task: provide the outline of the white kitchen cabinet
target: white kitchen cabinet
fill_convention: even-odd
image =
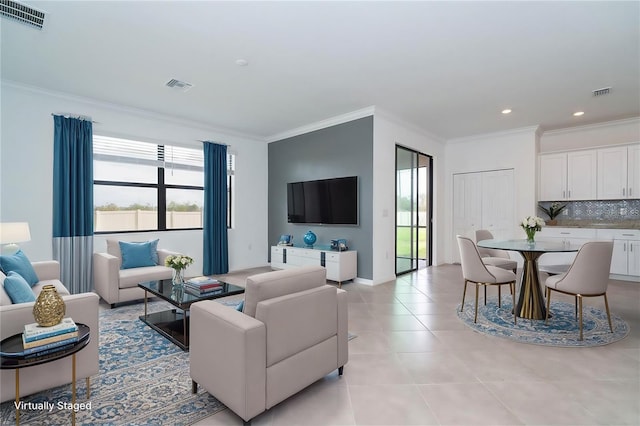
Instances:
[[[640,277],[640,230],[614,230],[609,229],[605,230],[598,230],[598,239],[614,241],[614,246],[611,264],[611,273],[613,274],[636,277]]]
[[[597,240],[597,230],[590,228],[572,228],[550,227],[543,227],[542,230],[536,233],[536,240],[547,241],[556,241],[568,245],[581,247],[585,242]],[[538,262],[541,265],[567,265],[572,263],[578,252],[568,252],[566,253],[547,253],[541,256]]]
[[[557,154],[545,154],[539,156],[539,201],[556,201],[566,199],[567,173],[567,153],[559,153]]]
[[[342,282],[355,279],[357,275],[357,251],[351,250],[339,252],[335,251],[316,248],[308,248],[288,246],[271,246],[271,267],[275,269],[284,269],[303,266],[318,265],[325,267],[328,280],[335,281],[341,284]]]
[[[628,178],[627,176],[628,193],[628,198],[640,198],[640,144],[628,146],[627,168]]]
[[[601,200],[610,199],[619,199],[640,198],[640,145],[634,145],[630,146],[621,146],[609,148],[597,149],[597,199]]]
[[[596,177],[597,173],[597,150],[583,150],[564,153],[543,154],[539,156],[539,201],[586,200],[596,199],[597,187]]]

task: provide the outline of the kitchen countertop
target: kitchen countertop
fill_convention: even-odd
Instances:
[[[613,221],[573,220],[558,220],[557,225],[545,225],[549,227],[574,228],[582,228],[605,229],[640,229],[640,220],[628,220],[612,222]]]

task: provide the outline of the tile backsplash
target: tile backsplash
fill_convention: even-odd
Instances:
[[[640,220],[640,199],[629,199],[627,200],[613,200],[591,201],[573,201],[562,203],[567,205],[566,209],[556,218],[562,221],[567,220],[611,221]],[[553,203],[549,202],[542,202],[539,204],[547,208]],[[549,218],[539,209],[538,214],[545,219]]]

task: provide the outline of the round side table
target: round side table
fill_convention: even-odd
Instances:
[[[22,339],[22,332],[4,339],[0,343],[0,370],[11,369],[15,370],[16,417],[16,425],[19,425],[20,419],[19,369],[47,363],[70,356],[72,356],[72,407],[75,407],[76,391],[76,358],[75,354],[87,346],[90,340],[90,329],[86,324],[77,323],[78,329],[78,341],[62,347],[50,349],[41,354],[36,353],[27,355],[22,354],[24,350]],[[72,424],[75,424],[75,409],[72,408]]]

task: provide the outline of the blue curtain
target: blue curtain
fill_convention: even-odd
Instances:
[[[227,226],[227,146],[209,142],[204,142],[204,164],[205,168],[204,197],[204,217],[203,232],[204,236],[203,271],[205,275],[223,274],[228,272],[228,249]]]
[[[54,153],[53,176],[53,257],[60,262],[61,280],[72,294],[92,291],[93,220],[93,153],[92,122],[88,120],[58,116],[54,116]]]

